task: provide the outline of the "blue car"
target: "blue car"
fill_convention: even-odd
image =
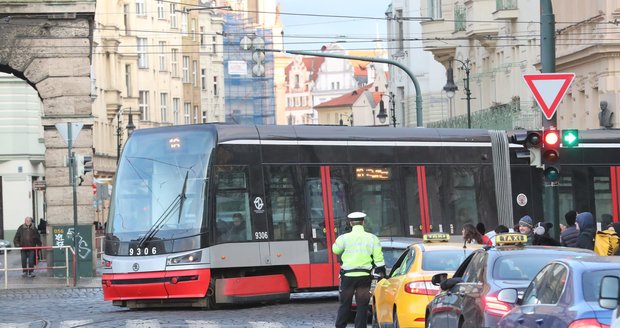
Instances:
[[[519,304],[499,321],[498,327],[609,327],[612,311],[601,307],[599,303],[601,283],[603,276],[620,276],[620,257],[613,256],[601,257],[596,257],[582,257],[558,259],[547,264],[533,279],[524,293],[522,299],[518,299],[516,290],[506,291],[503,297],[503,301]]]

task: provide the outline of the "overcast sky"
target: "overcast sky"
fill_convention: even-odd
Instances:
[[[386,29],[385,13],[391,1],[386,0],[281,0],[281,17],[284,27],[285,47],[289,50],[319,50],[322,45],[337,40],[340,35],[349,38],[362,38],[366,40],[349,40],[341,45],[346,49],[374,49],[374,44],[371,40],[376,37],[378,31],[380,37],[385,39]],[[355,17],[317,17],[308,15],[322,15],[353,16]],[[287,15],[287,13],[302,14],[300,15]],[[359,17],[373,17],[378,19],[361,18]]]

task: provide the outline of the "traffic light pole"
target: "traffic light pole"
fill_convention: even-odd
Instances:
[[[540,0],[541,20],[541,73],[555,73],[555,19],[552,7],[552,0]],[[543,218],[547,221],[553,223],[555,229],[550,234],[557,239],[560,235],[559,230],[558,195],[558,185],[546,184],[543,177]],[[546,120],[543,116],[542,123],[544,130],[557,127],[557,113],[550,120]]]
[[[280,52],[285,53],[311,56],[336,58],[357,60],[369,62],[385,63],[399,67],[408,75],[414,84],[416,95],[416,127],[423,127],[423,122],[422,99],[421,90],[418,81],[412,72],[404,65],[396,61],[387,59],[344,55],[335,54],[323,52],[319,53],[314,52],[293,50],[288,51],[273,49],[254,49],[259,51]],[[402,126],[405,127],[404,114],[405,107],[403,108],[403,119]]]

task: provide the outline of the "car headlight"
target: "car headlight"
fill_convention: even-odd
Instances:
[[[203,251],[197,251],[192,253],[173,257],[168,257],[167,260],[167,265],[179,265],[195,263],[201,262],[202,252]]]
[[[8,241],[4,240],[0,240],[0,247],[9,247],[10,245],[10,243]]]

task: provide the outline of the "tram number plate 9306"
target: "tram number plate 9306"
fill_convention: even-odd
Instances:
[[[156,255],[160,252],[159,251],[156,246],[140,247],[136,245],[132,245],[129,249],[129,256],[139,256]]]

